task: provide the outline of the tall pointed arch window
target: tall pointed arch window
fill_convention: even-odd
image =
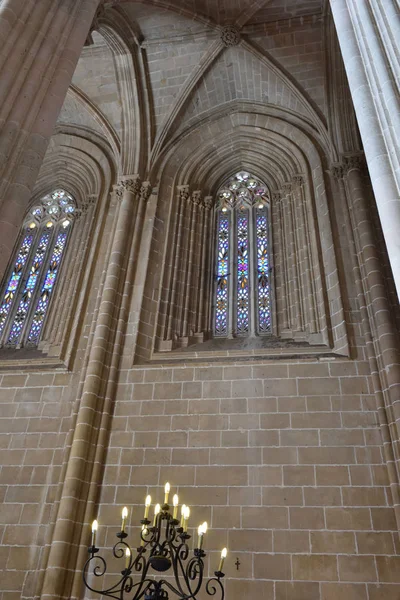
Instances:
[[[2,289],[0,300],[0,346],[18,348],[24,346],[37,346],[58,277],[64,253],[76,213],[76,203],[72,196],[64,190],[58,189],[44,197],[32,207],[24,220],[16,252],[11,263],[11,267]]]
[[[248,172],[240,172],[230,179],[218,193],[216,209],[216,245],[214,307],[214,336],[221,337],[261,335],[271,334],[271,300],[269,244],[269,194],[266,186]]]

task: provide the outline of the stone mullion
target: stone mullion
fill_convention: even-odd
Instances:
[[[301,262],[299,232],[299,227],[300,225],[296,217],[296,204],[297,196],[295,188],[295,185],[291,184],[291,190],[289,196],[290,217],[291,223],[291,228],[293,243],[293,252],[292,256],[294,279],[294,286],[295,304],[297,324],[297,330],[304,331],[305,329],[305,315],[306,315],[304,303],[304,290],[302,273]]]
[[[199,284],[201,257],[201,246],[203,223],[203,210],[200,198],[199,204],[196,209],[194,249],[193,254],[193,264],[191,277],[190,292],[189,321],[188,323],[189,335],[195,335],[197,331],[197,322],[199,298]]]
[[[388,0],[384,3],[367,0],[330,0],[330,3],[349,84],[376,200],[377,205],[398,295],[400,296],[400,243],[399,239],[400,223],[400,152],[397,141],[400,137],[399,96],[399,72],[398,61],[393,61],[393,56],[397,56],[398,24],[398,3],[392,0]],[[378,11],[385,11],[393,16],[389,21],[386,17],[386,25],[383,31],[373,21],[379,17]]]
[[[100,0],[44,0],[28,1],[28,6],[33,8],[28,15],[25,3],[14,0],[10,0],[0,13],[0,28],[8,33],[4,36],[1,55],[3,62],[0,72],[2,83],[0,105],[0,158],[1,168],[0,195],[2,202],[0,209],[0,221],[3,231],[0,256],[0,270],[5,268],[14,243],[34,184],[50,138],[97,7]],[[12,48],[12,55],[8,61],[8,53]]]
[[[283,246],[283,239],[282,208],[281,204],[282,200],[282,196],[280,192],[275,192],[272,197],[272,213],[273,225],[272,229],[274,238],[274,258],[275,280],[275,292],[277,320],[277,334],[279,335],[282,331],[288,329],[287,296],[285,289],[285,281],[284,277],[285,269],[285,260]]]
[[[197,226],[196,218],[201,195],[201,191],[194,191],[191,200],[190,213],[191,211],[189,228],[188,253],[187,266],[185,276],[185,280],[183,288],[184,295],[183,302],[182,336],[187,337],[189,333],[188,322],[188,315],[191,296],[191,289],[194,273],[194,250],[195,238]]]
[[[301,257],[301,267],[300,271],[303,285],[303,308],[306,327],[310,333],[314,333],[318,331],[317,325],[314,292],[312,284],[312,270],[309,251],[310,245],[307,216],[305,203],[304,186],[304,180],[302,176],[298,176],[295,181],[296,185],[295,191],[297,199],[297,213],[296,220],[298,224],[300,253]]]
[[[207,333],[210,329],[212,298],[211,300],[212,287],[214,280],[213,276],[214,270],[214,254],[215,242],[213,234],[212,219],[214,212],[211,210],[212,206],[212,198],[209,197],[204,198],[205,209],[205,229],[204,233],[205,247],[205,266],[203,283],[204,281],[203,306],[203,325],[202,330]]]
[[[104,375],[109,369],[107,362],[110,357],[110,344],[117,306],[121,291],[121,279],[126,261],[126,250],[129,245],[129,239],[138,189],[138,176],[123,178],[117,193],[121,198],[114,237],[92,344],[90,350],[88,363],[67,469],[58,511],[42,594],[54,598],[67,595],[64,584],[68,570],[75,568],[77,552],[72,542],[76,536],[75,525],[77,517],[85,508],[89,486],[94,466],[93,461],[98,441],[99,431],[98,426],[104,412],[105,404],[103,393],[105,384]],[[70,563],[65,565],[65,552],[59,552],[60,547],[70,548]]]
[[[321,319],[319,313],[317,300],[318,294],[316,287],[315,276],[317,272],[319,281],[321,277],[318,266],[318,257],[313,258],[313,247],[315,244],[315,240],[310,225],[310,220],[312,218],[309,214],[307,203],[307,194],[304,179],[301,188],[301,196],[302,200],[301,205],[303,217],[305,238],[306,242],[306,256],[308,277],[308,281],[310,289],[310,306],[312,331],[317,332],[321,330]],[[326,327],[325,317],[323,317],[324,324]]]
[[[181,241],[181,252],[180,267],[178,278],[178,290],[176,306],[176,315],[175,328],[178,338],[182,338],[184,329],[183,316],[184,318],[184,307],[186,287],[186,283],[188,278],[189,260],[189,246],[191,234],[191,225],[193,209],[193,204],[190,195],[185,202],[185,212],[183,221],[183,225]]]
[[[199,214],[201,199],[201,191],[195,191],[192,196],[193,206],[193,216],[191,230],[190,253],[190,268],[189,279],[187,289],[187,293],[184,318],[187,324],[187,335],[191,335],[195,334],[196,302],[198,291],[194,285],[198,278],[198,267],[199,251],[198,253],[200,223],[199,222]]]
[[[375,396],[377,404],[377,410],[380,428],[382,436],[384,460],[388,470],[388,475],[397,524],[400,529],[400,499],[399,480],[394,453],[394,451],[388,419],[384,396],[382,392],[382,386],[370,324],[370,320],[366,304],[366,299],[364,291],[364,285],[359,266],[361,258],[357,252],[353,227],[351,225],[352,217],[347,200],[349,193],[346,189],[341,173],[336,172],[337,180],[341,196],[344,200],[346,214],[344,220],[345,230],[352,258],[353,271],[361,318],[361,324],[366,346],[366,351],[371,373]]]
[[[68,264],[64,264],[60,275],[60,279],[56,288],[56,294],[51,309],[48,321],[43,332],[43,339],[49,344],[57,343],[64,332],[66,317],[70,308],[73,295],[73,290],[76,286],[78,280],[76,272],[76,262],[78,258],[83,256],[83,249],[85,241],[84,232],[87,228],[87,213],[85,215],[75,219],[72,235],[65,250],[64,261]]]
[[[286,268],[284,269],[287,291],[289,322],[289,328],[292,333],[299,328],[297,327],[298,319],[297,321],[295,278],[295,269],[293,257],[294,251],[294,245],[293,232],[291,220],[290,198],[291,192],[291,185],[286,183],[283,187],[282,204],[282,220],[284,236],[283,240],[284,244],[283,250],[285,258]]]
[[[65,325],[71,312],[72,301],[79,292],[79,283],[81,279],[81,275],[84,268],[85,262],[84,258],[87,252],[87,248],[89,243],[90,233],[91,226],[93,222],[94,212],[94,207],[93,205],[88,208],[83,217],[82,223],[78,223],[77,225],[80,229],[79,251],[76,255],[77,263],[70,264],[71,269],[70,284],[66,294],[68,300],[65,304],[63,312],[65,314],[60,318],[60,322],[55,340],[55,344],[60,343],[65,336]],[[76,271],[76,265],[78,265],[78,271]]]
[[[210,242],[207,230],[207,219],[212,202],[212,198],[209,196],[204,198],[200,208],[201,220],[201,230],[199,243],[200,247],[198,286],[198,296],[197,321],[195,331],[197,333],[205,332],[206,328],[203,320],[204,312],[204,306],[212,304],[212,300],[211,296],[207,297],[205,295],[206,284],[207,250],[207,246]]]
[[[371,224],[368,207],[365,200],[363,177],[359,166],[351,164],[347,166],[346,184],[351,200],[351,212],[353,219],[353,227],[355,231],[361,267],[365,274],[363,278],[366,296],[369,301],[369,308],[368,312],[370,320],[373,325],[373,334],[376,338],[379,348],[377,357],[386,406],[387,417],[395,454],[398,474],[400,469],[397,443],[399,439],[400,417],[400,358],[399,343],[393,331],[389,306],[386,296],[386,288],[383,280],[379,258],[376,248],[374,232]]]
[[[185,185],[183,186],[179,186],[180,204],[177,230],[177,234],[175,238],[176,242],[176,249],[173,267],[172,286],[169,305],[168,307],[169,311],[168,317],[167,336],[167,340],[171,340],[174,332],[175,334],[174,326],[175,328],[175,306],[178,289],[179,263],[181,259],[181,246],[182,232],[184,221],[185,205],[189,196],[189,186]]]
[[[168,339],[167,330],[171,312],[171,300],[173,280],[172,279],[177,250],[176,244],[171,244],[166,250],[167,264],[164,271],[163,282],[160,304],[160,315],[158,323],[159,330],[158,333],[158,337],[160,340],[164,340]],[[179,192],[176,196],[176,203],[177,207],[174,211],[174,204],[172,204],[170,222],[166,239],[177,239],[182,199]]]

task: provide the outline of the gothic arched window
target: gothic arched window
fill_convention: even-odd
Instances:
[[[44,197],[31,209],[25,218],[16,252],[11,263],[11,267],[0,298],[0,342],[3,347],[37,346],[56,282],[64,252],[72,225],[76,206],[75,200],[64,190],[58,189]]]
[[[269,244],[269,196],[266,186],[247,172],[240,172],[230,179],[223,187],[218,194],[216,216],[216,259],[215,263],[216,281],[214,296],[214,335],[220,337],[263,335],[271,333],[271,302]]]

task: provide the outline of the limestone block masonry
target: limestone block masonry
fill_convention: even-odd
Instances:
[[[137,539],[145,495],[160,498],[166,480],[192,510],[188,533],[195,535],[198,523],[209,522],[204,544],[210,574],[216,566],[221,548],[226,545],[226,600],[400,600],[399,524],[400,313],[395,284],[400,285],[399,210],[398,12],[395,0],[330,0],[330,7],[321,0],[204,0],[188,1],[90,0],[0,0],[0,265],[6,270],[28,204],[61,186],[75,196],[79,212],[37,348],[0,349],[0,600],[94,600],[81,586],[92,519],[99,519],[98,544],[109,553],[120,525],[121,508],[129,507],[127,530],[131,540]],[[266,184],[271,204],[269,239],[273,335],[225,339],[213,339],[215,268],[215,204],[222,184],[244,169]]]

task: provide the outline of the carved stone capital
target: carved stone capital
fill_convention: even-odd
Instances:
[[[199,205],[201,201],[202,193],[200,190],[197,190],[192,193],[192,202],[197,206]]]
[[[121,198],[125,191],[136,195],[139,194],[141,187],[141,183],[140,179],[138,175],[129,176],[120,180],[120,181],[116,187],[116,193],[117,197]]]
[[[234,46],[239,44],[241,39],[239,30],[233,26],[226,26],[221,29],[221,40],[223,44],[227,47]]]
[[[303,176],[304,175],[297,174],[299,175],[295,175],[292,179],[292,182],[293,186],[297,187],[301,187],[304,184],[305,180]]]
[[[285,195],[290,194],[292,191],[292,184],[291,182],[287,182],[282,185],[282,190],[284,194]]]
[[[189,186],[187,185],[182,185],[177,187],[179,196],[182,201],[186,201],[188,200],[190,196],[189,191]]]
[[[272,192],[272,201],[275,202],[280,202],[282,199],[282,192],[280,191],[274,191],[276,192]]]
[[[335,179],[341,179],[347,175],[351,170],[355,170],[366,171],[367,167],[364,154],[357,153],[355,154],[347,155],[343,155],[341,162],[333,165],[332,164],[331,171],[332,174]]]
[[[148,180],[141,185],[140,192],[140,199],[146,202],[150,196],[152,191],[152,185]]]
[[[203,198],[203,203],[204,207],[208,210],[210,210],[213,204],[213,197],[211,196],[207,196]]]
[[[367,168],[364,154],[355,154],[349,155],[343,157],[345,168],[347,174],[350,170],[357,169],[363,171]]]
[[[96,194],[90,194],[92,195],[88,195],[86,199],[88,206],[90,206],[96,204],[98,197]]]
[[[331,167],[331,172],[333,177],[337,180],[342,179],[344,176],[345,172],[344,165],[342,164],[336,164]]]

